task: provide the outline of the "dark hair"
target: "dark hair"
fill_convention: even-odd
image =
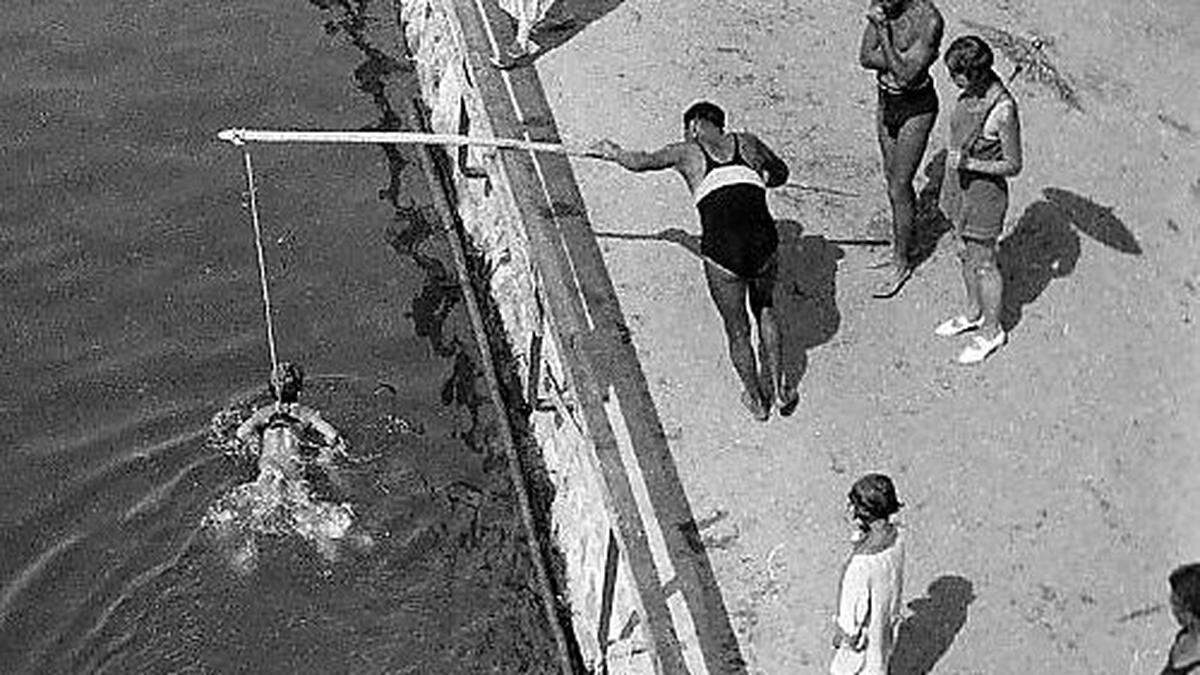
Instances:
[[[709,121],[719,129],[723,130],[725,122],[725,113],[720,107],[713,103],[706,101],[700,101],[690,106],[684,113],[683,118],[683,122],[686,127],[691,121],[696,119]]]
[[[885,519],[899,511],[903,504],[898,500],[893,482],[888,476],[876,473],[864,475],[854,483],[849,493],[849,499],[857,514],[872,520]]]
[[[1171,589],[1177,597],[1182,607],[1191,613],[1195,618],[1200,619],[1200,563],[1190,563],[1178,567],[1169,575],[1168,579]]]
[[[304,377],[302,369],[297,365],[287,362],[279,363],[272,375],[269,386],[272,393],[281,403],[293,403],[297,401],[300,391],[303,387],[303,381]]]
[[[981,38],[975,35],[967,35],[956,38],[951,44],[944,55],[944,62],[951,73],[964,73],[972,80],[991,72],[994,62],[994,54],[989,45]]]

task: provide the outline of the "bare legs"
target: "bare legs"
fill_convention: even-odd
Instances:
[[[929,137],[936,118],[936,111],[912,116],[905,120],[894,137],[884,123],[882,111],[877,116],[877,131],[883,162],[883,167],[893,219],[893,236],[892,269],[889,277],[875,293],[875,297],[891,297],[899,290],[911,272],[911,264],[909,258],[916,208],[916,195],[913,182],[926,149]]]
[[[999,318],[1001,307],[1003,282],[997,263],[994,245],[970,239],[964,239],[964,247],[961,254],[963,278],[966,292],[966,318],[973,320],[982,316],[983,321],[979,329],[980,334],[989,339],[995,337],[1002,329]]]
[[[783,381],[779,335],[772,308],[764,305],[763,298],[769,298],[774,286],[774,268],[759,279],[749,281],[732,275],[706,262],[705,273],[710,294],[723,321],[731,360],[744,389],[743,399],[757,419],[764,420],[768,418],[772,392],[779,396],[782,404],[785,400],[785,385]],[[758,327],[760,342],[760,358],[756,357],[751,341],[750,313],[747,309],[747,297]],[[762,368],[761,377],[759,371],[760,364]]]

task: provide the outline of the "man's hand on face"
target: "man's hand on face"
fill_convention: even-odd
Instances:
[[[877,28],[882,28],[887,21],[887,14],[882,4],[877,2],[872,4],[866,16],[869,22]]]

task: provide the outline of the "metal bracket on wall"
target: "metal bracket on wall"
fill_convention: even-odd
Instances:
[[[484,196],[490,196],[492,189],[490,174],[486,169],[478,166],[473,166],[468,163],[470,155],[470,147],[466,145],[460,145],[457,151],[457,166],[461,174],[468,179],[484,179]],[[460,99],[460,109],[458,131],[460,135],[469,135],[471,123],[465,97]]]

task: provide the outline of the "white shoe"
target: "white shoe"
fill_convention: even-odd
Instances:
[[[936,327],[934,331],[935,334],[942,337],[953,337],[979,328],[983,322],[982,313],[977,319],[971,320],[962,315],[958,315],[943,322]]]
[[[973,337],[973,341],[960,354],[957,360],[959,364],[970,365],[980,363],[1006,342],[1006,333],[1002,330],[990,339],[977,335]]]

